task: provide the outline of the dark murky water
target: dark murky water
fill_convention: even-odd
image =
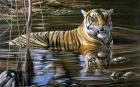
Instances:
[[[129,58],[131,60],[128,62],[123,64],[113,65],[108,69],[107,68],[108,73],[100,74],[99,73],[83,77],[81,72],[83,67],[84,67],[84,62],[83,57],[77,54],[75,54],[68,52],[55,52],[43,49],[32,49],[31,51],[31,55],[33,60],[34,68],[34,73],[35,71],[34,77],[32,81],[32,83],[40,87],[40,86],[45,87],[99,87],[119,87],[117,86],[124,87],[140,87],[140,82],[139,84],[140,78],[140,39],[139,41],[140,35],[140,10],[136,9],[140,9],[139,2],[140,1],[134,0],[133,1],[125,0],[121,1],[117,0],[113,2],[109,1],[104,1],[100,0],[100,1],[91,2],[93,3],[93,7],[108,8],[114,8],[115,13],[114,14],[112,18],[113,20],[113,24],[114,26],[112,32],[114,40],[114,43],[112,51],[113,53],[113,57],[117,57],[122,56]],[[45,16],[45,12],[44,15],[44,19],[39,15],[33,16],[32,20],[33,24],[32,31],[43,31],[43,26],[44,24],[45,30],[67,30],[72,29],[76,27],[80,24],[82,20],[82,16],[81,15],[69,16]],[[1,45],[0,48],[0,70],[2,71],[6,69],[9,69],[16,70],[17,62],[18,64],[18,59],[20,54],[18,49],[15,49],[11,47],[9,48],[7,44],[3,44],[10,39],[10,28],[7,32],[0,36]],[[132,80],[124,82],[112,82],[109,78],[109,74],[114,71],[121,71],[119,70],[132,71],[136,73],[136,77]],[[61,67],[64,66],[69,73],[63,77],[56,80],[54,80],[54,73],[48,69],[48,65],[53,64],[51,63],[56,63],[56,65]],[[17,37],[18,35],[18,26],[16,20],[13,24],[12,29],[11,38]],[[10,27],[5,21],[6,20],[0,20],[1,21],[0,32],[1,33]],[[19,27],[20,33],[24,28],[24,18],[20,17],[19,18]],[[24,57],[24,50],[22,54]],[[60,67],[60,71],[64,71],[61,69]]]

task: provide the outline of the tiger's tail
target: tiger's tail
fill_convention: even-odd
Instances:
[[[47,35],[46,37],[47,32],[41,33],[43,32],[38,32],[36,33],[30,33],[29,44],[30,47],[35,47],[33,48],[38,47],[48,47],[49,46],[48,41]],[[27,37],[24,33],[24,35],[22,35],[14,39],[7,43],[9,43],[9,45],[19,47],[26,47],[27,43]]]

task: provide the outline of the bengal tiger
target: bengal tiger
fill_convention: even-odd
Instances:
[[[93,70],[93,68],[98,69],[101,71],[109,65],[110,61],[110,60],[106,63],[100,59],[92,57],[92,52],[98,48],[104,45],[108,45],[110,49],[113,42],[113,41],[111,33],[112,27],[112,23],[111,16],[113,12],[113,9],[108,10],[102,9],[93,9],[89,11],[80,10],[84,18],[83,22],[79,25],[79,27],[72,30],[64,31],[48,31],[42,32],[30,33],[29,43],[31,47],[44,47],[48,49],[56,50],[61,51],[65,50],[66,51],[70,51],[81,54],[81,55],[85,56],[86,64],[86,72],[92,72]],[[10,45],[12,45],[20,47],[25,47],[26,45],[26,39],[27,39],[26,35],[21,35],[21,36],[9,42]],[[97,67],[94,67],[95,66]]]

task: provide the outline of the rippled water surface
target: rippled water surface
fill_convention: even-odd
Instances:
[[[110,8],[112,3],[112,8],[114,8],[114,15],[112,16],[113,24],[113,28],[112,33],[114,41],[114,44],[112,49],[113,55],[113,57],[117,57],[122,56],[129,58],[130,60],[129,62],[122,64],[111,65],[109,69],[107,69],[107,73],[103,73],[101,74],[97,72],[88,76],[83,76],[82,70],[85,66],[83,57],[80,55],[69,52],[63,52],[51,51],[44,49],[40,48],[36,49],[31,49],[31,56],[33,60],[34,68],[34,76],[31,83],[39,87],[41,86],[44,87],[98,87],[119,87],[117,86],[124,87],[140,87],[139,80],[140,82],[140,27],[140,12],[136,10],[138,7],[132,4],[137,0],[135,0],[132,2],[124,0],[125,1],[116,1],[116,4],[112,2],[101,2],[101,1],[94,3],[95,7]],[[13,23],[11,32],[10,34],[10,29],[5,33],[4,34],[0,36],[1,45],[0,46],[0,71],[2,71],[8,69],[16,70],[16,67],[19,60],[18,60],[20,53],[19,54],[19,49],[14,49],[13,47],[9,47],[8,44],[4,44],[10,39],[8,38],[13,38],[18,36],[18,26],[21,33],[24,28],[24,24],[25,25],[23,17],[19,17],[19,21],[17,22],[20,24],[17,24],[16,17]],[[45,16],[45,12],[43,18],[43,21],[41,16],[40,15],[36,15],[32,17],[32,31],[57,30],[67,30],[76,28],[82,21],[82,15],[78,15],[68,16]],[[123,82],[114,82],[109,79],[109,76],[111,72],[116,71],[124,71],[122,70],[128,71],[132,71],[136,73],[136,77],[132,80],[127,81]],[[54,76],[56,74],[48,68],[50,64],[54,63],[61,68],[59,68],[59,72],[63,71],[63,66],[68,71],[67,74],[62,77],[56,79]],[[3,32],[10,27],[5,21],[6,20],[0,20],[1,22],[0,31],[1,35],[2,33]],[[25,52],[23,49],[22,56],[25,56]],[[100,5],[102,6],[98,5],[97,4],[102,4]]]

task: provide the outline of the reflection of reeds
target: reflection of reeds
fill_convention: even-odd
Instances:
[[[29,41],[31,30],[32,25],[31,22],[31,17],[32,13],[31,15],[32,11],[32,0],[28,0],[28,17],[26,23],[26,33],[27,37],[26,44],[27,42],[26,49],[26,55],[25,59],[24,63],[25,61],[25,65],[26,66],[22,67],[23,72],[22,73],[23,76],[22,76],[24,80],[23,79],[23,83],[25,80],[26,85],[25,83],[25,86],[30,86],[31,84],[31,80],[33,76],[33,70],[34,72],[33,67],[33,63],[31,57],[30,50]]]
[[[19,57],[19,59],[16,59],[16,61],[14,63],[9,60],[9,57],[12,57],[9,55],[10,53],[9,51],[8,56],[3,55],[7,58],[6,61],[2,62],[0,61],[1,62],[0,65],[3,66],[4,64],[8,64],[4,67],[1,67],[1,69],[13,70],[18,74],[16,75],[22,78],[18,78],[18,79],[22,85],[23,86],[27,86],[31,85],[31,79],[33,75],[33,65],[31,57],[29,48],[30,48],[28,43],[29,43],[30,34],[31,28],[32,27],[31,24],[31,18],[32,8],[32,4],[31,0],[28,0],[28,11],[27,9],[28,13],[28,19],[26,21],[26,33],[28,37],[26,42],[27,44],[26,50],[26,54],[24,55],[27,55],[23,57],[20,53],[21,53],[21,50],[18,51],[18,54],[20,54]],[[19,14],[18,7],[19,5],[17,1],[15,1],[16,14],[17,16],[16,21],[18,22],[16,22],[18,29],[18,34],[20,33],[19,31],[19,27],[18,12]],[[5,20],[9,25],[10,27],[11,25],[10,36],[10,41],[11,39],[11,32],[13,28],[12,25],[13,27],[13,21],[12,23],[13,19],[12,21],[13,17],[12,19],[13,15],[12,17],[13,14],[11,10],[11,16],[10,14],[11,18],[10,16],[11,20],[11,22],[10,24],[6,18]],[[13,7],[14,9],[14,3],[12,2],[10,4],[12,9]],[[9,49],[11,52],[10,48],[11,49],[9,45]],[[3,19],[5,18],[1,15],[3,18]],[[5,87],[9,87],[11,86],[7,86]],[[6,79],[5,82],[7,83]],[[4,87],[2,86],[0,86],[0,87]],[[25,6],[24,8],[26,8]],[[0,79],[1,81],[1,77]],[[25,60],[22,60],[23,59]]]
[[[24,78],[25,83],[27,86],[30,86],[31,85],[31,79],[32,79],[33,75],[35,75],[33,74],[34,73],[34,70],[33,70],[33,61],[32,61],[31,54],[30,54],[30,50],[29,49],[27,49],[26,57],[24,62],[25,63],[24,66],[22,66],[22,69],[23,71],[22,71],[22,76]],[[18,65],[19,66],[19,65]],[[19,68],[20,68],[20,67]]]
[[[8,68],[11,70],[16,70],[17,62],[14,60],[9,60],[9,62],[8,60],[9,64]],[[4,65],[7,63],[7,60],[3,59],[5,60],[0,60],[0,71],[2,71],[6,69],[8,67]]]

